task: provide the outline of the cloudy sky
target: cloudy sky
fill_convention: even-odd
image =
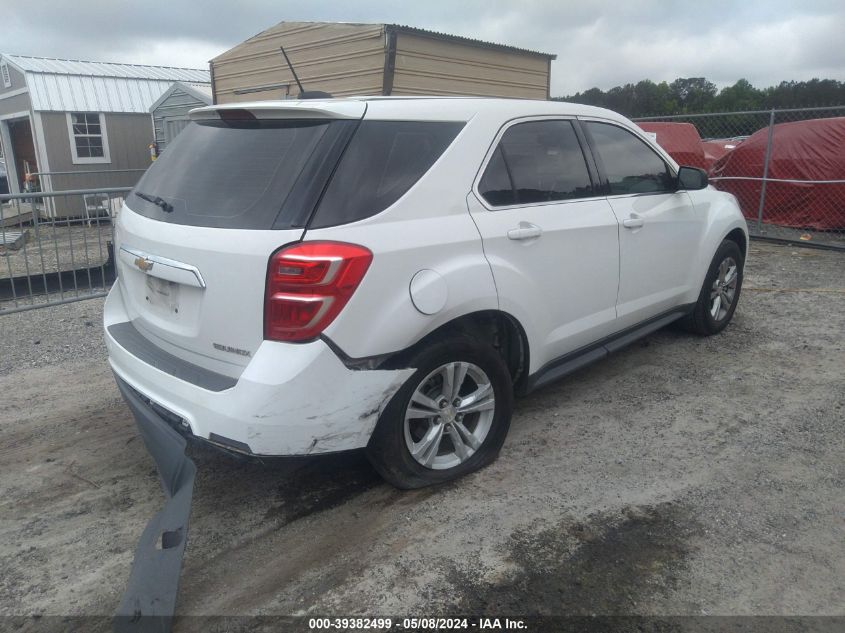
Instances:
[[[657,81],[703,75],[721,87],[744,77],[760,88],[788,79],[803,80],[818,77],[845,80],[845,3],[841,0],[808,0],[788,2],[781,0],[594,0],[590,1],[556,0],[230,0],[226,1],[138,0],[0,0],[0,52],[65,58],[196,67],[206,67],[209,59],[281,20],[301,20],[400,23],[558,54],[552,70],[552,95],[563,95],[597,86],[603,89],[646,78]]]

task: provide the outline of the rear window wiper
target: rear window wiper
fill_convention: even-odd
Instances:
[[[155,205],[160,207],[164,212],[169,213],[174,210],[172,205],[160,197],[144,193],[143,192],[133,191],[134,195]]]

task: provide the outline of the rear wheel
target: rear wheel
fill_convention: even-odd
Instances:
[[[369,459],[384,478],[399,488],[417,488],[451,480],[487,465],[496,458],[508,431],[513,405],[513,392],[510,375],[504,361],[492,347],[474,339],[456,338],[439,342],[416,356],[409,364],[416,368],[415,372],[393,397],[380,418],[367,449]]]
[[[707,272],[698,300],[692,313],[685,319],[684,324],[688,330],[706,336],[715,334],[723,330],[731,320],[735,311],[740,295],[743,277],[743,256],[739,247],[734,241],[726,240],[719,246]]]

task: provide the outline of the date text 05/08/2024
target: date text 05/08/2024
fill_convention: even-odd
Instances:
[[[309,618],[309,628],[313,630],[343,630],[347,631],[384,630],[434,631],[451,630],[528,630],[525,622],[519,619],[486,617],[472,618],[438,618],[434,617],[388,618],[370,618],[359,617],[355,618]]]

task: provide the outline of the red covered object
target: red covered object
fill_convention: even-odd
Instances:
[[[645,122],[638,123],[640,128],[647,132],[656,133],[657,137],[657,143],[680,165],[696,167],[703,169],[707,168],[704,152],[701,146],[701,138],[695,126],[689,123]]]
[[[774,126],[772,147],[768,175],[770,179],[813,181],[845,180],[845,117],[840,117],[779,124]],[[845,228],[845,183],[829,183],[823,184],[774,182],[770,180],[767,184],[763,221],[783,226],[821,230]],[[721,177],[741,177],[762,178],[768,137],[768,128],[759,130],[714,164],[710,172],[714,184],[718,189],[732,193],[736,196],[746,217],[756,219],[762,182],[758,180],[717,180]]]
[[[704,153],[706,165],[706,169],[709,169],[720,159],[735,148],[742,141],[733,139],[715,139],[700,142]]]

